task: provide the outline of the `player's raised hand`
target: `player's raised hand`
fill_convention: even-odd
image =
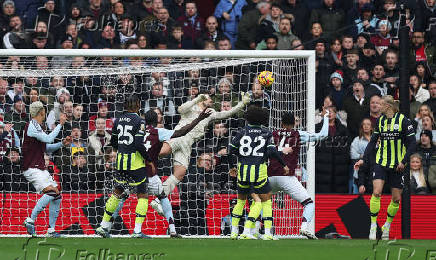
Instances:
[[[400,162],[397,166],[396,169],[397,172],[402,172],[404,170],[405,166],[404,164]]]
[[[70,136],[68,136],[62,140],[63,147],[64,146],[69,146],[72,142],[72,137]]]
[[[289,166],[286,166],[283,168],[285,172],[284,171],[284,175],[289,175],[290,171],[291,170],[287,167]]]
[[[62,113],[61,113],[59,119],[60,124],[63,125],[64,125],[67,119],[66,114]]]
[[[328,117],[327,118],[329,117],[329,113],[330,113],[328,109],[325,109],[325,112],[324,117]]]
[[[229,170],[229,175],[232,177],[237,177],[237,169],[235,168],[233,168]]]
[[[209,99],[209,95],[205,94],[201,94],[197,97],[199,97],[199,102],[205,101],[205,100]]]
[[[250,103],[251,101],[251,97],[249,93],[247,92],[241,92],[242,100],[243,104],[246,105]]]
[[[360,185],[362,186],[359,186],[359,194],[364,194],[366,190],[365,186],[364,185]]]
[[[213,110],[209,108],[204,109],[199,115],[198,118],[200,121],[210,116],[213,112]]]
[[[359,169],[364,163],[364,161],[362,160],[358,160],[354,165],[354,170],[359,170]]]

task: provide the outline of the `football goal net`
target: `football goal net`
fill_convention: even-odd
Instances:
[[[57,123],[61,113],[66,114],[68,120],[56,140],[72,135],[73,141],[71,147],[65,147],[45,157],[47,168],[61,188],[63,197],[60,216],[57,221],[57,232],[68,235],[93,235],[103,216],[105,203],[113,188],[113,175],[116,162],[116,151],[110,147],[110,137],[114,119],[123,113],[124,98],[136,93],[141,99],[141,114],[153,108],[159,115],[159,126],[173,130],[180,118],[177,107],[201,93],[207,93],[212,97],[214,109],[218,111],[229,110],[241,100],[241,92],[250,92],[254,104],[270,109],[270,130],[279,129],[281,113],[292,110],[298,120],[297,128],[313,132],[315,128],[315,56],[313,51],[217,51],[195,50],[0,50],[0,98],[1,104],[0,136],[9,124],[13,126],[0,143],[1,165],[0,235],[26,235],[23,220],[28,216],[40,196],[25,179],[20,168],[20,152],[25,124],[30,120],[28,108],[31,103],[38,100],[45,104],[47,113],[45,125],[46,132],[50,132]],[[230,214],[236,194],[236,179],[229,176],[230,161],[227,148],[232,136],[246,124],[242,111],[228,119],[211,123],[202,139],[194,144],[189,167],[183,180],[169,197],[173,207],[176,229],[182,235],[211,237],[230,235]],[[302,217],[302,206],[285,194],[279,193],[273,196],[274,232],[278,237],[298,237]],[[314,200],[315,182],[314,147],[308,145],[301,148],[298,176]],[[133,192],[114,222],[113,235],[124,235],[131,233],[134,225],[136,200]],[[150,207],[142,231],[149,235],[167,235],[168,222]],[[276,79],[271,87],[262,88],[255,84],[256,76],[263,70],[271,71]],[[172,156],[159,160],[158,175],[163,180],[172,174]],[[35,225],[37,234],[44,234],[48,225],[48,208],[38,218]]]

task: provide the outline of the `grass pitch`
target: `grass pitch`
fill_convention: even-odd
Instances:
[[[294,239],[274,241],[237,241],[226,239],[179,239],[175,240],[156,238],[151,240],[124,238],[103,239],[99,238],[18,238],[0,238],[0,259],[42,260],[49,259],[72,259],[89,260],[124,259],[128,260],[139,259],[159,260],[184,259],[194,260],[199,259],[211,260],[216,259],[222,260],[233,259],[243,260],[248,259],[274,260],[279,259],[326,259],[330,260],[371,259],[395,260],[400,259],[436,259],[436,241],[426,240],[402,240],[377,242],[365,240],[298,240]]]

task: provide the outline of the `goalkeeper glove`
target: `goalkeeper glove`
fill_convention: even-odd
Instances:
[[[247,92],[241,92],[242,97],[242,101],[244,105],[246,105],[250,103],[251,101],[251,97],[249,93]]]

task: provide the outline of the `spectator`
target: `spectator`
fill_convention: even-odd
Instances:
[[[365,45],[365,44],[370,42],[370,35],[365,33],[362,33],[358,34],[355,44],[355,48],[356,47],[361,51],[362,51]]]
[[[177,114],[176,113],[173,101],[165,96],[164,95],[163,87],[163,83],[160,81],[154,83],[152,87],[150,99],[146,101],[145,102],[144,111],[148,111],[151,107],[159,107],[163,112],[165,116],[174,116]]]
[[[264,37],[268,35],[272,34],[275,32],[279,32],[279,28],[280,20],[283,16],[283,13],[280,6],[276,4],[272,4],[271,8],[271,12],[268,14],[261,16],[257,30],[256,34],[256,42],[259,42],[265,39]],[[289,17],[292,21],[294,19],[293,18],[290,14]]]
[[[52,68],[57,69],[65,69],[71,66],[72,62],[72,57],[68,56],[56,56],[51,59],[51,62]],[[73,47],[73,37],[69,34],[65,34],[61,37],[60,42],[60,47],[63,49],[72,49]]]
[[[377,88],[380,93],[381,97],[382,96],[395,94],[390,92],[390,90],[387,82],[384,80],[385,76],[385,70],[382,64],[375,64],[372,69],[372,76],[370,85]]]
[[[108,107],[108,103],[104,101],[102,101],[98,103],[98,110],[97,115],[94,115],[89,118],[89,122],[88,129],[90,134],[96,130],[96,120],[99,118],[105,119],[105,131],[111,132],[113,127],[113,119],[110,117]]]
[[[359,52],[358,50],[354,48],[347,51],[346,58],[346,63],[344,67],[343,65],[342,69],[344,77],[344,81],[343,85],[347,88],[357,80],[357,73],[359,58]]]
[[[171,17],[176,20],[178,20],[178,18],[184,15],[185,11],[185,5],[184,0],[170,0],[170,4],[168,6],[167,5],[170,16]]]
[[[434,37],[435,39],[436,33],[435,35],[436,30],[435,30],[433,22],[436,15],[435,1],[431,0],[418,0],[417,2],[417,6],[415,16],[416,18],[414,27],[416,31],[423,32],[427,30],[428,30],[427,37],[428,40],[432,40],[434,45],[435,41]]]
[[[418,154],[415,153],[410,156],[410,189],[412,194],[421,194],[419,195],[427,194],[428,192],[426,181],[426,178],[423,170],[422,161],[422,157]]]
[[[334,63],[331,57],[329,52],[327,52],[327,43],[322,38],[315,41],[316,69],[316,108],[321,107],[324,97],[328,95],[329,91],[325,82],[328,82],[331,74],[334,72]]]
[[[321,142],[316,148],[316,165],[315,163],[316,183],[315,188],[317,193],[345,193],[348,191],[349,169],[349,161],[350,155],[348,139],[348,133],[346,127],[340,123],[340,122],[336,117],[336,107],[332,106],[328,108],[329,112],[329,137]],[[322,126],[322,122],[316,125],[316,132],[319,132]]]
[[[236,49],[256,49],[256,32],[258,24],[259,19],[264,15],[270,14],[271,10],[271,4],[265,1],[259,1],[257,4],[255,9],[245,12],[240,21],[238,27],[238,35],[237,40],[235,44]]]
[[[422,129],[422,118],[425,116],[430,116],[433,118],[434,118],[433,113],[428,105],[424,104],[422,104],[419,109],[417,115],[416,113],[415,121],[417,122],[416,133],[421,133]]]
[[[88,167],[87,163],[87,159],[85,153],[81,152],[76,152],[72,157],[72,161],[71,165],[64,165],[62,169],[62,173],[61,177],[62,181],[62,191],[83,193],[95,192],[95,186],[96,178],[94,173],[91,168]]]
[[[344,63],[345,57],[345,55],[342,49],[342,47],[341,42],[339,38],[334,38],[330,43],[331,55],[335,63],[336,67],[337,68],[342,67]]]
[[[332,73],[330,77],[330,91],[329,95],[331,95],[337,107],[337,109],[342,110],[343,104],[344,99],[347,93],[343,86],[343,76],[341,75],[342,71],[337,71],[333,73]]]
[[[25,48],[26,42],[26,38],[25,40],[26,35],[20,16],[16,15],[14,15],[10,17],[9,23],[10,31],[6,33],[3,37],[3,44],[4,48],[9,49],[20,49]]]
[[[28,181],[24,177],[21,172],[20,159],[20,154],[18,148],[9,148],[4,156],[2,161],[0,165],[0,187],[3,192],[35,192],[33,185],[29,185]]]
[[[429,99],[430,98],[430,94],[428,90],[424,88],[423,89],[421,78],[416,75],[417,74],[412,74],[409,78],[409,83],[412,88],[413,94],[415,98],[415,100],[421,103],[423,103]]]
[[[293,27],[295,35],[301,39],[306,34],[306,30],[309,19],[310,14],[309,10],[306,5],[305,1],[299,0],[283,0],[281,6],[283,13],[292,15],[294,18]]]
[[[91,17],[97,21],[101,21],[101,19],[100,18],[109,11],[109,10],[108,6],[102,3],[102,0],[89,0],[89,4],[87,4],[84,6],[82,6],[83,13],[91,14]],[[101,25],[104,26],[104,25],[105,24]]]
[[[8,113],[9,112],[11,104],[13,103],[13,100],[11,100],[8,94],[8,87],[9,89],[8,81],[2,78],[0,78],[0,109],[4,110],[2,111]],[[436,91],[435,92],[436,94]]]
[[[129,11],[129,12],[133,17],[136,21],[140,21],[144,19],[144,18],[148,16],[153,15],[152,0],[143,0],[139,1],[134,1],[138,3],[132,5]]]
[[[203,30],[204,22],[203,18],[200,17],[197,12],[197,7],[195,2],[191,1],[187,1],[185,4],[186,11],[185,15],[181,16],[176,20],[182,25],[183,33],[187,40],[191,40],[192,44],[193,47],[198,38],[200,38],[201,34]]]
[[[224,36],[223,38],[219,39],[218,38],[217,44],[218,50],[230,50],[232,49],[232,45],[230,41],[227,37]]]
[[[106,125],[105,124],[105,119],[103,118],[97,118],[96,121],[96,131],[92,132],[88,138],[89,142],[89,148],[93,150],[96,157],[96,160],[95,160],[98,165],[102,165],[103,163],[104,149],[108,146],[110,145],[110,141],[111,137],[110,133],[105,129]]]
[[[355,136],[359,135],[359,126],[364,117],[369,111],[369,99],[365,95],[363,83],[359,81],[355,81],[352,88],[353,94],[350,96],[345,97],[343,105],[343,109],[347,114],[347,125],[348,131],[350,135],[350,138],[354,138]]]
[[[421,156],[422,166],[423,168],[426,173],[432,163],[431,159],[435,154],[436,156],[436,149],[435,145],[432,140],[433,140],[433,134],[431,130],[422,130],[420,134],[420,140],[418,141],[417,152]]]
[[[159,30],[159,27],[156,26],[159,25],[155,22],[159,20],[158,19],[159,14],[158,13],[161,8],[163,8],[163,4],[162,0],[152,0],[151,8],[152,12],[152,13],[144,17],[139,23],[139,32],[144,33],[142,34],[149,33],[150,33],[156,30]]]
[[[410,49],[410,63],[411,68],[415,67],[418,62],[423,62],[429,68],[430,68],[432,72],[436,72],[436,47],[429,44],[425,42],[425,35],[424,31],[414,31],[412,35],[412,45]],[[422,0],[425,1],[427,0]]]
[[[268,93],[267,94],[257,80],[252,83],[251,90],[247,92],[250,93],[252,99],[251,100],[251,104],[269,109],[270,107],[271,109],[271,99]]]
[[[293,41],[292,39],[291,46],[291,50],[304,50],[304,48],[305,48],[300,39],[294,39]]]
[[[379,20],[377,23],[377,31],[378,33],[372,36],[370,41],[375,45],[376,50],[379,55],[382,55],[383,51],[387,49],[391,43],[391,37],[390,32],[392,28],[392,27],[391,23],[387,20]]]
[[[197,39],[195,47],[198,49],[203,49],[205,44],[205,41],[209,40],[215,43],[220,39],[224,38],[225,36],[222,31],[218,30],[218,26],[219,26],[217,19],[215,16],[210,16],[206,19],[205,24],[205,32],[203,32],[202,36]]]
[[[24,91],[23,84],[23,79],[17,78],[11,78],[10,81],[11,81],[10,84],[12,87],[13,88],[7,91],[7,95],[9,96],[10,100],[15,100],[13,99],[17,96],[21,98],[22,100],[23,96],[23,89]]]
[[[106,13],[102,19],[102,23],[105,24],[109,23],[115,26],[117,26],[119,25],[121,21],[123,16],[126,14],[125,10],[124,3],[120,1],[116,1],[118,2],[113,3],[111,7],[111,12]],[[130,16],[130,17],[132,20],[135,18]]]
[[[237,38],[238,28],[238,24],[242,16],[242,9],[246,4],[246,0],[220,0],[215,9],[214,14],[215,18],[221,19],[221,30],[226,36],[230,41],[233,48]]]
[[[362,159],[365,152],[366,147],[369,142],[374,129],[371,120],[365,117],[360,124],[359,131],[359,135],[355,137],[351,144],[350,149],[350,153],[351,165],[353,165],[357,160]],[[358,172],[354,169],[353,178],[350,179],[353,189],[349,189],[350,193],[356,194],[358,188],[356,184],[358,181]],[[371,185],[370,181],[360,183],[366,187],[372,186]]]
[[[426,130],[432,132],[433,136],[432,142],[435,144],[436,144],[436,134],[435,125],[434,118],[430,115],[424,115],[422,119],[422,131]],[[417,133],[417,141],[419,140],[420,136],[421,133]]]
[[[278,43],[278,39],[277,36],[273,35],[269,35],[264,38],[266,39],[256,45],[256,49],[258,50],[262,50],[266,49],[267,50],[277,50]]]
[[[8,1],[4,1],[2,5],[2,12],[0,15],[0,36],[2,39],[4,35],[9,29],[9,23],[10,19],[15,13],[15,5],[14,1],[10,0],[6,0]]]
[[[234,106],[238,103],[238,94],[233,92],[232,91],[232,87],[230,81],[226,78],[221,78],[219,82],[218,83],[218,93],[213,96],[212,99],[214,103],[214,109],[218,111],[220,110],[222,100],[223,101],[230,101],[233,107]]]
[[[20,96],[15,96],[14,99],[14,103],[12,108],[10,112],[5,115],[4,121],[7,123],[13,123],[14,125],[14,129],[20,137],[21,136],[22,136],[25,125],[29,120],[28,116],[26,112],[25,104]]]
[[[428,67],[424,61],[418,61],[417,63],[416,61],[415,73],[421,78],[424,85],[425,86],[427,86],[432,79],[434,79],[434,77],[432,77],[431,73]]]
[[[365,90],[365,96],[370,97],[371,97],[374,95],[381,95],[381,93],[379,89],[371,84],[370,83],[368,71],[365,68],[361,67],[357,69],[357,80],[361,81],[363,83]]]
[[[346,35],[348,34],[344,35],[339,39],[341,39],[341,43],[342,49],[345,55],[347,55],[350,50],[353,49],[354,44],[353,39],[354,38],[350,35]]]
[[[115,30],[113,26],[112,25],[108,25],[104,26],[100,36],[96,41],[96,45],[92,47],[100,49],[104,48],[119,49],[120,47],[120,42],[119,37],[115,34]],[[95,1],[97,0],[92,0]]]
[[[424,104],[428,105],[431,109],[432,111],[436,111],[436,80],[431,80],[428,85],[428,89],[430,93],[430,99],[427,100]],[[1,99],[1,84],[2,86],[1,81],[0,79],[0,101]]]
[[[335,101],[333,99],[331,95],[327,95],[323,100],[323,102],[319,109],[316,110],[315,115],[315,124],[322,123],[323,118],[327,110],[330,106],[334,106],[336,107]],[[343,125],[346,126],[346,122],[347,116],[346,112],[342,110],[336,113],[337,117]]]
[[[354,25],[350,30],[350,34],[355,38],[362,33],[366,33],[368,35],[376,33],[376,26],[379,19],[375,16],[374,12],[375,10],[373,4],[369,3],[369,1],[365,0],[360,0],[359,3],[367,1],[367,3],[363,4],[360,9],[360,13],[358,18],[357,16],[356,19],[352,20],[352,25]]]
[[[13,124],[4,124],[2,120],[1,120],[0,121],[0,162],[5,154],[10,148],[15,147],[19,148],[20,146],[20,140],[17,134],[13,128]],[[0,111],[0,115],[3,112],[1,111]]]
[[[278,39],[277,49],[280,50],[288,50],[292,49],[292,45],[291,44],[293,40],[298,39],[292,32],[291,29],[291,20],[288,18],[284,17],[280,19],[279,30],[279,32],[274,32],[274,35],[276,35]]]
[[[80,125],[79,126],[79,130],[80,128],[83,132],[83,137],[86,138],[87,138],[88,132],[88,120],[87,115],[84,111],[84,109],[83,105],[79,103],[75,103],[73,106],[73,115],[72,122]]]
[[[309,22],[310,27],[314,22],[320,22],[324,31],[325,36],[330,38],[334,36],[338,30],[343,27],[345,20],[345,14],[343,10],[336,7],[335,0],[323,0],[323,5],[321,8],[312,10]]]
[[[378,61],[378,54],[375,49],[375,45],[373,43],[369,42],[365,43],[363,48],[362,51],[362,55],[360,55],[360,60],[359,58],[360,64],[363,68],[367,68],[369,71]]]
[[[372,123],[372,128],[376,127],[377,122],[381,115],[381,97],[378,95],[372,95],[374,96],[370,97],[370,104],[369,117]]]
[[[56,100],[54,103],[53,109],[49,112],[47,118],[46,122],[48,129],[53,130],[55,126],[55,122],[57,122],[61,113],[63,109],[63,105],[68,101],[70,101],[70,94],[68,90],[64,88],[60,88],[56,93]]]
[[[146,35],[142,34],[138,34],[137,37],[137,44],[140,50],[141,49],[147,49],[148,47],[148,40]]]
[[[55,1],[53,0],[46,0],[42,2],[44,2],[44,6],[38,8],[38,13],[37,22],[41,21],[45,22],[48,26],[48,31],[55,34],[56,35],[61,33],[62,29],[62,22],[64,21],[65,17],[62,16],[55,12]]]
[[[183,35],[183,31],[181,26],[180,26],[177,25],[172,28],[171,35],[169,36],[168,43],[168,49],[192,49],[193,47],[191,40],[186,40]]]
[[[317,43],[322,42],[324,43],[324,39],[321,41],[317,41],[323,36],[322,34],[323,32],[321,24],[319,22],[315,22],[314,24],[313,22],[311,29],[309,33],[309,35],[305,35],[305,49],[309,49],[310,50],[315,49]]]

